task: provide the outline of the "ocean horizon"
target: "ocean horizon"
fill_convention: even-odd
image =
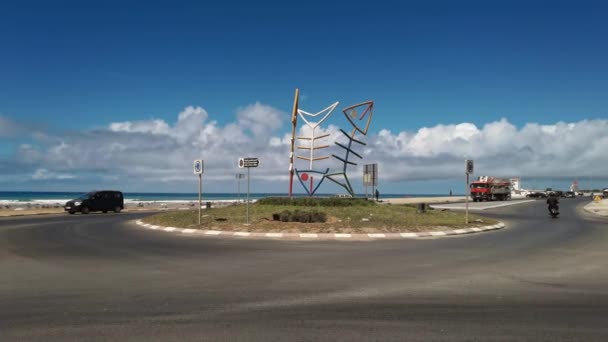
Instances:
[[[0,191],[0,204],[38,202],[58,202],[71,200],[85,193],[86,192],[50,192],[28,191]],[[132,202],[141,202],[184,201],[198,201],[198,193],[162,193],[152,192],[148,193],[144,192],[123,192],[125,201]],[[246,193],[203,193],[201,198],[205,201],[237,200],[246,198]],[[381,194],[380,198],[424,197],[435,197],[448,196],[448,194]],[[288,193],[250,193],[250,199],[258,199],[266,197],[286,197]],[[335,194],[318,194],[314,197],[330,197],[335,196]],[[307,197],[307,194],[297,193],[293,197]],[[365,194],[357,194],[358,197],[365,197]],[[462,196],[455,193],[454,196]]]

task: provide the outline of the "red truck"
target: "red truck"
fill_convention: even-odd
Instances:
[[[470,195],[473,201],[491,201],[498,200],[502,201],[511,199],[511,182],[507,179],[485,176],[481,176],[470,184]]]

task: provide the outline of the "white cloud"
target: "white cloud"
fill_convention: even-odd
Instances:
[[[257,103],[238,109],[237,114],[238,124],[243,128],[251,130],[255,136],[260,136],[268,132],[273,131],[281,127],[282,124],[286,115],[273,107],[256,102]]]
[[[530,177],[607,177],[598,168],[608,162],[608,155],[602,151],[608,146],[608,137],[605,133],[608,129],[608,120],[597,120],[568,123],[560,122],[553,125],[542,125],[530,123],[519,129],[505,119],[489,123],[480,128],[470,123],[463,123],[456,125],[438,125],[434,127],[420,129],[416,132],[405,132],[393,133],[388,130],[382,130],[372,140],[373,149],[368,152],[368,157],[376,159],[382,164],[383,177],[393,180],[455,178],[463,173],[463,159],[474,159],[476,163],[476,174],[481,175],[519,176]]]
[[[165,121],[158,119],[154,120],[129,122],[131,121],[124,122],[110,123],[109,129],[114,132],[130,132],[128,133],[137,132],[141,133],[162,134],[169,134],[169,126]]]
[[[47,133],[31,143],[20,145],[13,165],[29,169],[29,179],[50,180],[78,178],[111,180],[118,185],[137,183],[150,185],[137,191],[154,191],[154,184],[185,184],[193,181],[191,167],[193,159],[204,158],[206,167],[205,179],[215,186],[223,185],[224,189],[234,182],[234,173],[241,172],[236,165],[238,157],[260,157],[261,167],[253,171],[257,179],[262,179],[275,189],[286,189],[291,128],[283,125],[291,116],[267,105],[256,103],[238,109],[234,122],[222,125],[212,119],[202,107],[189,106],[178,114],[174,124],[158,119],[110,123],[105,129],[58,135]],[[476,175],[538,177],[596,177],[608,179],[604,170],[608,162],[608,155],[605,151],[608,146],[608,120],[586,120],[568,123],[560,122],[550,125],[531,123],[519,128],[504,119],[479,126],[470,123],[426,127],[413,131],[393,132],[385,128],[363,139],[368,146],[354,146],[356,152],[363,155],[364,159],[351,158],[358,166],[348,168],[353,185],[360,184],[362,164],[378,162],[381,183],[412,180],[459,178],[463,175],[463,161],[467,158],[476,160]],[[343,155],[344,150],[335,146],[334,141],[347,142],[336,124],[318,128],[316,134],[331,134],[325,142],[331,147],[317,153]],[[341,169],[341,163],[333,158],[316,164],[316,170],[328,167],[333,171]],[[308,136],[309,128],[299,125],[298,136]],[[307,162],[298,159],[296,167],[302,169],[308,168]],[[342,122],[342,128],[349,131],[347,122]],[[11,169],[6,163],[1,172]],[[295,145],[306,145],[304,140]]]
[[[108,177],[122,176],[126,183],[131,179],[152,182],[190,181],[193,177],[190,170],[193,159],[204,158],[209,169],[205,176],[209,180],[226,178],[226,174],[232,176],[239,156],[259,156],[270,169],[286,157],[286,145],[271,143],[283,117],[289,116],[267,105],[257,103],[238,110],[236,121],[222,127],[215,121],[209,121],[207,112],[201,107],[186,107],[177,117],[177,121],[172,125],[163,120],[155,119],[144,121],[110,123],[106,129],[69,134],[46,138],[43,144],[23,144],[17,154],[20,162],[44,170],[35,173],[36,179],[51,178],[51,170],[60,176],[68,172],[104,175]]]
[[[39,134],[38,130],[39,128],[36,123],[26,123],[17,121],[0,113],[0,138],[11,138],[27,136],[32,135]]]
[[[72,179],[76,178],[74,175],[62,173],[55,173],[43,168],[39,168],[41,169],[37,169],[31,177],[34,180],[61,180]]]

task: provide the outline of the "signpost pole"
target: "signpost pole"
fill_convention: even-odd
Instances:
[[[246,219],[247,221],[247,225],[249,225],[249,201],[250,183],[250,167],[247,167],[247,215],[246,213],[247,217]]]
[[[201,196],[202,190],[202,174],[199,174],[199,185],[198,202],[199,202],[198,207],[198,221],[199,227],[201,224],[201,212],[202,200]]]
[[[470,190],[469,185],[469,174],[467,171],[466,175],[465,202],[465,208],[466,206],[465,213],[465,224],[467,224],[467,226],[469,222],[468,215],[469,210],[468,199]]]
[[[239,174],[241,173],[237,174],[237,180],[238,202],[242,201],[241,200],[240,182],[241,180],[241,174]]]

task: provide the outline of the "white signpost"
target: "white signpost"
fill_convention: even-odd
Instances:
[[[246,218],[247,222],[246,224],[249,225],[249,205],[250,183],[250,168],[259,166],[259,159],[257,158],[239,158],[238,164],[239,168],[247,168],[247,195],[246,202],[247,214]]]
[[[198,204],[198,221],[199,227],[201,223],[201,219],[202,193],[202,175],[204,172],[204,161],[202,160],[194,160],[193,169],[194,174],[198,175],[199,182],[198,193],[199,206]]]
[[[469,175],[473,173],[474,171],[474,161],[472,160],[465,160],[465,170],[466,178],[465,199],[465,224],[469,224],[468,215],[469,208],[468,205],[468,200],[470,193],[469,179]]]

